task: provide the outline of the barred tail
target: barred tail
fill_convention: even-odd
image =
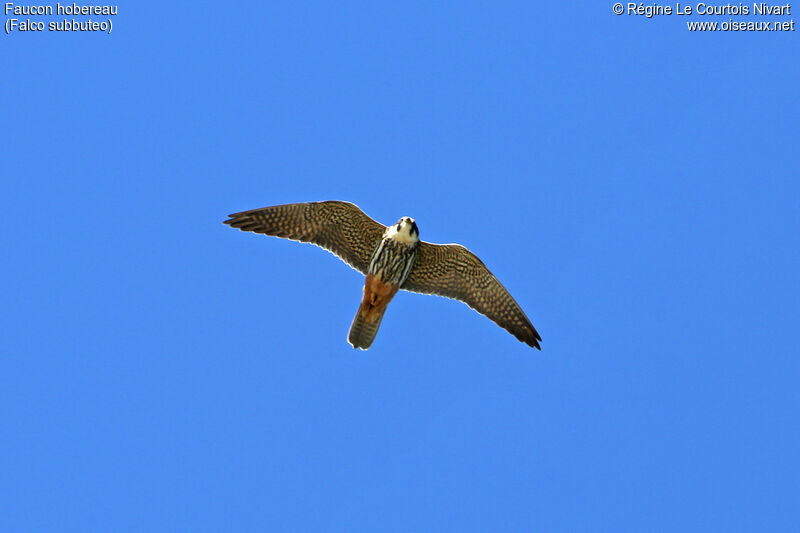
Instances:
[[[370,347],[377,333],[383,317],[386,307],[378,308],[369,308],[362,305],[358,311],[351,326],[348,337],[348,342],[355,348],[359,348],[365,350]]]

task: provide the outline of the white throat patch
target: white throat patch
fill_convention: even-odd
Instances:
[[[400,222],[388,227],[384,235],[384,238],[388,238],[407,245],[411,245],[416,243],[420,240],[417,232],[411,234],[412,226],[412,222],[408,222],[406,219],[402,219]],[[398,224],[400,227],[398,230]]]

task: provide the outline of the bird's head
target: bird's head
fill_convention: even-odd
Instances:
[[[419,232],[415,221],[409,217],[403,217],[395,224],[387,229],[387,236],[393,239],[406,244],[413,244],[419,241]]]

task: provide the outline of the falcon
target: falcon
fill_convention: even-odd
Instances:
[[[413,218],[405,217],[387,227],[370,218],[354,204],[341,201],[324,201],[273,206],[231,214],[225,224],[242,230],[311,243],[330,251],[366,277],[362,300],[349,331],[348,341],[354,348],[366,350],[371,346],[388,305],[399,289],[426,294],[433,294],[460,300],[501,326],[522,342],[540,350],[540,336],[518,304],[478,257],[460,244],[436,244],[420,241],[418,227]]]

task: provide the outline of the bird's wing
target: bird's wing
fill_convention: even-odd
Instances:
[[[382,237],[385,227],[368,216],[354,204],[340,201],[324,201],[273,206],[232,214],[224,223],[244,231],[250,231],[315,244],[335,254],[356,270],[366,274],[373,251]]]
[[[508,292],[476,255],[461,245],[455,244],[444,245],[420,242],[413,268],[400,289],[421,293],[438,295],[461,300],[511,333],[519,340],[540,350],[540,336],[520,307]]]

